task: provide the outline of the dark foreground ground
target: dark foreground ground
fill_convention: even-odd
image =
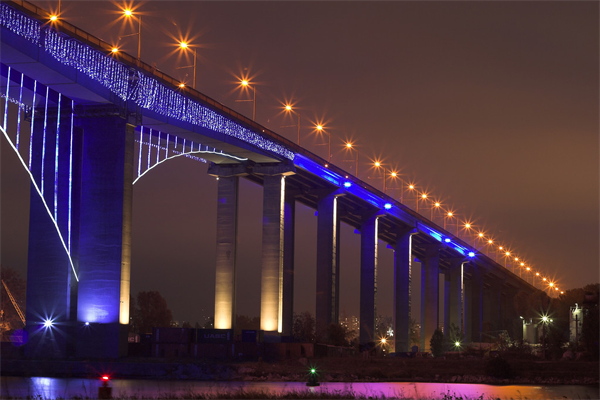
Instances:
[[[86,361],[12,360],[2,359],[1,369],[4,376],[45,376],[95,378],[103,374],[110,374],[113,378],[130,379],[148,378],[153,379],[175,379],[237,381],[251,380],[260,381],[302,381],[307,379],[309,368],[314,367],[320,381],[408,382],[457,382],[507,384],[552,384],[599,385],[599,361],[541,361],[537,360],[476,358],[437,359],[431,358],[365,358],[351,357],[287,360],[275,362],[231,362],[200,360],[175,362],[153,359],[127,359],[119,361]]]

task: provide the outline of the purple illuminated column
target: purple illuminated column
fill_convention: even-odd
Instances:
[[[364,219],[361,226],[361,256],[360,279],[360,325],[359,344],[364,345],[375,340],[376,310],[377,274],[378,238],[378,216],[374,215]]]
[[[411,295],[412,259],[412,237],[415,232],[411,229],[398,232],[396,242],[394,246],[394,302],[393,306],[394,318],[395,346],[394,352],[409,352],[410,344]]]
[[[339,304],[339,226],[339,222],[337,212],[337,196],[334,191],[320,197],[317,207],[318,214],[317,229],[317,265],[316,288],[316,330],[318,337],[324,335],[329,325],[338,322]]]
[[[127,326],[129,322],[131,222],[133,165],[133,147],[134,127],[118,115],[118,110],[111,107],[80,109],[76,123],[83,131],[83,142],[81,188],[81,201],[79,247],[79,280],[77,320],[81,323],[91,324],[81,330],[78,340],[78,355],[86,357],[119,357],[126,354],[127,338]]]
[[[439,323],[439,254],[440,244],[432,244],[425,247],[425,256],[422,261],[421,268],[421,325],[420,348],[430,351],[430,340]]]

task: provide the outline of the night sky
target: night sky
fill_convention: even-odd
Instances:
[[[343,139],[353,139],[359,150],[359,177],[381,189],[383,179],[368,165],[378,156],[386,168],[396,168],[461,218],[470,218],[475,225],[567,290],[599,281],[599,180],[598,91],[599,2],[315,2],[151,1],[136,4],[143,15],[141,59],[178,79],[191,80],[191,68],[176,68],[193,63],[176,49],[176,38],[186,34],[198,53],[197,88],[205,94],[250,117],[253,103],[235,101],[251,97],[237,90],[237,76],[248,73],[257,91],[257,122],[296,142],[296,120],[282,114],[283,102],[292,101],[301,115],[301,144],[324,158],[328,147],[311,133],[314,122],[322,122],[331,138],[332,162],[352,172],[354,168],[343,148]],[[166,298],[177,320],[198,321],[214,312],[214,292],[216,181],[206,174],[207,165],[186,159],[166,163],[142,178],[134,187],[132,291],[157,290]],[[243,181],[241,192],[238,268],[238,313],[253,316],[259,313],[262,187]],[[27,233],[28,179],[2,138],[2,265],[25,271]],[[298,205],[297,219],[295,311],[314,311],[316,228],[314,210]],[[62,1],[64,19],[110,43],[138,29],[119,20],[119,4],[110,2]],[[358,316],[358,235],[345,225],[342,232],[342,314]],[[392,253],[381,245],[377,313],[391,316]],[[136,55],[136,36],[121,39],[122,49]],[[56,9],[57,2],[34,2],[45,9]]]

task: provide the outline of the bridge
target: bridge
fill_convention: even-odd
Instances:
[[[218,177],[217,236],[214,328],[232,330],[235,313],[236,242],[239,180],[244,177],[263,186],[262,262],[260,328],[273,338],[291,335],[293,312],[294,264],[294,215],[297,202],[317,210],[317,255],[316,320],[318,333],[339,320],[340,223],[354,227],[361,235],[360,280],[360,343],[365,345],[375,340],[378,243],[383,242],[394,250],[394,313],[395,351],[408,351],[410,344],[409,327],[412,313],[421,313],[421,348],[427,348],[434,329],[456,325],[465,333],[466,341],[480,341],[484,321],[492,322],[494,330],[507,330],[513,338],[520,335],[521,326],[513,299],[521,293],[531,293],[539,290],[454,234],[353,175],[193,89],[179,86],[179,82],[128,54],[112,52],[112,46],[64,21],[49,22],[48,13],[22,0],[0,3],[0,23],[2,27],[0,85],[3,133],[31,177],[31,193],[26,315],[28,339],[26,351],[30,357],[117,357],[125,355],[129,319],[132,186],[152,168],[175,157],[186,157],[209,163],[208,173]],[[421,263],[421,291],[411,294],[412,263]],[[421,310],[413,310],[410,299],[420,295]]]

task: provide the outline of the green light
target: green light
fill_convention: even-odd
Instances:
[[[316,373],[316,369],[315,368],[311,368],[310,371],[311,374],[315,374]]]

